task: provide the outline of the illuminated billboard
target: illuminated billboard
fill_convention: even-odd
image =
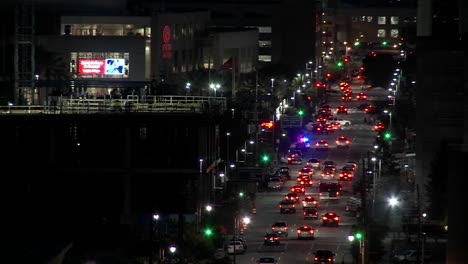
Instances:
[[[106,59],[105,72],[105,74],[112,74],[123,75],[124,73],[125,60],[123,59]]]
[[[93,74],[104,74],[105,72],[106,60],[104,59],[80,59],[78,65],[78,73],[82,75]]]
[[[93,75],[97,74],[112,75],[124,75],[125,71],[125,59],[80,59],[78,65],[78,74],[83,75]]]

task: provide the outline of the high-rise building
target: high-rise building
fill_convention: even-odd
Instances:
[[[462,249],[467,235],[465,222],[461,216],[459,201],[463,194],[462,186],[466,186],[466,179],[454,171],[459,171],[467,150],[466,141],[468,134],[466,128],[468,111],[466,94],[467,84],[465,79],[468,75],[465,57],[467,25],[466,15],[467,7],[466,2],[454,0],[450,1],[443,1],[435,0],[431,1],[419,0],[418,5],[417,36],[418,40],[416,48],[417,56],[416,91],[417,109],[416,140],[416,183],[421,191],[421,197],[425,196],[425,188],[431,169],[431,165],[441,143],[447,144],[450,150],[448,156],[442,160],[447,168],[447,173],[437,177],[446,177],[447,183],[448,206],[447,224],[449,228],[449,236],[446,263],[465,263],[467,256],[466,249]],[[423,207],[428,201],[423,201]]]

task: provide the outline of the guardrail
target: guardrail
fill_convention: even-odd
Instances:
[[[39,105],[18,105],[0,106],[0,114],[86,114],[131,112],[140,113],[188,112],[197,113],[217,113],[222,114],[226,109],[226,97],[220,97],[186,96],[152,96],[141,98],[134,96],[130,96],[126,99],[97,99],[75,98],[69,98],[61,97],[56,100],[49,100],[49,104]]]

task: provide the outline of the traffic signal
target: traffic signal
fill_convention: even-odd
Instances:
[[[339,61],[338,60],[337,65],[338,67],[342,67],[343,66],[343,62]]]
[[[321,83],[319,82],[318,82],[314,85],[318,88],[321,87]]]
[[[363,234],[362,233],[358,231],[358,232],[355,233],[355,237],[357,240],[361,240],[363,236]]]
[[[349,56],[345,56],[344,59],[345,64],[346,63],[349,62]]]
[[[388,44],[387,41],[383,41],[382,44],[384,46],[386,46]]]
[[[391,133],[387,131],[387,132],[384,133],[384,139],[386,140],[390,140],[391,138]]]
[[[330,72],[327,72],[326,75],[327,78],[331,78],[331,76],[332,76]]]
[[[210,228],[208,227],[203,230],[203,234],[207,237],[211,237],[213,234],[213,230]]]
[[[244,193],[243,192],[239,192],[239,197],[244,197]]]
[[[299,116],[303,116],[304,115],[304,111],[300,109],[300,111],[299,109],[297,113]]]
[[[262,156],[262,161],[266,163],[267,162],[269,161],[269,156],[265,154]]]
[[[354,44],[354,46],[359,46],[360,44],[359,40],[358,42],[357,40]]]
[[[307,96],[307,100],[310,101],[311,101],[312,97],[311,96]]]

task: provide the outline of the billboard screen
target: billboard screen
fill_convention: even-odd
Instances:
[[[124,73],[125,59],[106,59],[105,72],[105,74],[112,74],[123,75]]]
[[[110,75],[124,75],[125,71],[125,59],[118,58],[120,59],[79,59],[78,68],[78,74],[83,75],[95,75],[99,74]]]
[[[78,65],[78,73],[81,74],[104,74],[105,72],[106,60],[104,59],[80,59]]]

